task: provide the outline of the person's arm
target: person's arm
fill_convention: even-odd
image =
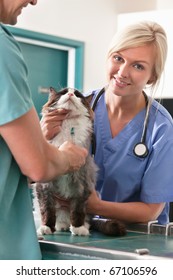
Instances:
[[[34,108],[33,108],[26,113],[26,114],[19,118],[15,120],[4,125],[0,126],[0,133],[2,137],[3,137],[17,162],[22,172],[32,180],[35,181],[46,181],[50,180],[59,175],[75,170],[79,168],[85,163],[85,159],[87,155],[86,149],[78,147],[71,143],[65,143],[57,149],[46,141],[42,133],[39,120],[36,112]]]
[[[102,216],[106,218],[113,218],[118,219],[126,223],[145,223],[149,221],[156,220],[159,215],[162,211],[164,207],[165,203],[151,204],[149,204],[141,202],[128,202],[124,203],[112,202],[105,201],[100,199],[95,191],[93,191],[89,198],[87,202],[87,212],[91,214],[98,215]]]

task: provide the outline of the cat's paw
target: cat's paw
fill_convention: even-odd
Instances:
[[[84,227],[86,226],[75,227],[71,225],[70,228],[71,233],[74,235],[82,236],[86,236],[90,235],[90,233],[88,229],[89,228]]]
[[[52,232],[50,228],[51,227],[45,226],[47,225],[44,225],[40,226],[37,230],[37,235],[39,236],[52,234]]]

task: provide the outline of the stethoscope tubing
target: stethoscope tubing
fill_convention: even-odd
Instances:
[[[146,142],[146,136],[148,123],[149,117],[149,113],[150,109],[151,101],[146,94],[145,92],[144,95],[146,102],[146,112],[144,121],[142,134],[141,139],[141,141],[134,145],[134,149],[133,150],[134,154],[138,157],[145,158],[148,154],[148,148],[145,142]],[[103,87],[96,96],[91,106],[91,109],[94,111],[97,105],[97,103],[99,99],[105,91],[106,89],[106,87]],[[96,147],[96,138],[94,133],[93,132],[92,143],[92,153],[93,157],[95,155]]]
[[[99,99],[105,91],[105,87],[103,87],[96,96],[91,106],[91,109],[94,111],[96,107],[97,103]]]

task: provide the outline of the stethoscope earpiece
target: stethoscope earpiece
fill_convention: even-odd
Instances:
[[[146,145],[144,144],[146,143],[140,142],[138,143],[137,143],[134,147],[133,151],[136,156],[138,157],[145,158],[148,154],[148,149]]]

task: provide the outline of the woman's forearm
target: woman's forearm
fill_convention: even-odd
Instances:
[[[126,223],[139,223],[137,222],[144,223],[153,220],[157,219],[158,215],[160,214],[164,207],[164,203],[152,204],[148,204],[141,202],[125,202],[127,203],[112,202],[101,200],[99,198],[92,194],[88,201],[87,207],[87,211],[92,214],[102,216],[106,218],[113,218],[118,219]]]

